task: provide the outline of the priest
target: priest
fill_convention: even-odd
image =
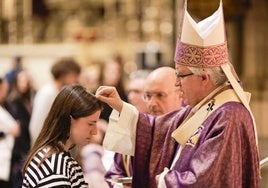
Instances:
[[[184,13],[179,34],[174,58],[177,78],[175,85],[183,92],[183,100],[186,106],[179,110],[158,117],[138,112],[133,106],[122,101],[114,87],[100,86],[96,93],[97,98],[109,104],[114,110],[111,115],[109,124],[104,141],[104,146],[113,151],[134,156],[133,183],[133,188],[150,188],[213,187],[247,187],[256,188],[260,186],[259,159],[255,121],[249,105],[250,95],[242,89],[241,82],[237,76],[229,60],[225,31],[222,2],[220,2],[219,8],[209,17],[197,23],[186,10],[187,5],[185,0]]]

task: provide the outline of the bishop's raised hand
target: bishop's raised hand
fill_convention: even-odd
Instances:
[[[101,101],[106,103],[114,109],[120,112],[121,112],[123,106],[123,102],[120,97],[115,87],[109,86],[100,86],[97,90],[95,95],[97,99],[99,99]]]

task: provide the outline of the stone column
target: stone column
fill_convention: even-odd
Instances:
[[[32,43],[33,39],[32,26],[32,0],[23,0],[23,43]]]

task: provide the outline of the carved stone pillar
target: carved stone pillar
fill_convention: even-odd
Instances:
[[[23,3],[23,43],[32,43],[33,39],[32,32],[32,0],[24,0]]]
[[[11,43],[16,43],[16,31],[17,29],[16,24],[17,8],[16,4],[16,0],[2,0],[2,11],[1,9],[2,15],[2,24],[4,32],[3,35],[4,35],[3,38],[4,42]]]
[[[243,71],[244,73],[245,86],[252,92],[252,102],[253,112],[255,116],[257,124],[257,128],[259,129],[259,138],[268,140],[268,130],[267,125],[268,119],[267,115],[268,105],[268,68],[267,64],[268,58],[268,39],[267,35],[268,31],[268,27],[267,23],[268,17],[267,9],[268,5],[268,1],[265,0],[252,1],[252,9],[249,13],[246,20],[244,29],[245,31],[243,38],[244,38],[245,42],[244,54],[245,56],[244,60],[245,66]],[[267,182],[268,185],[268,179]]]

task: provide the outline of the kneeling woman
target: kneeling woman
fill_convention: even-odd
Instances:
[[[23,187],[84,187],[88,186],[84,179],[81,168],[77,162],[71,156],[69,152],[75,145],[83,146],[89,143],[92,136],[97,134],[97,129],[96,124],[99,118],[102,108],[101,102],[96,99],[95,96],[86,91],[81,85],[73,85],[71,86],[67,86],[63,88],[56,98],[44,123],[42,130],[28,156],[23,169]]]

